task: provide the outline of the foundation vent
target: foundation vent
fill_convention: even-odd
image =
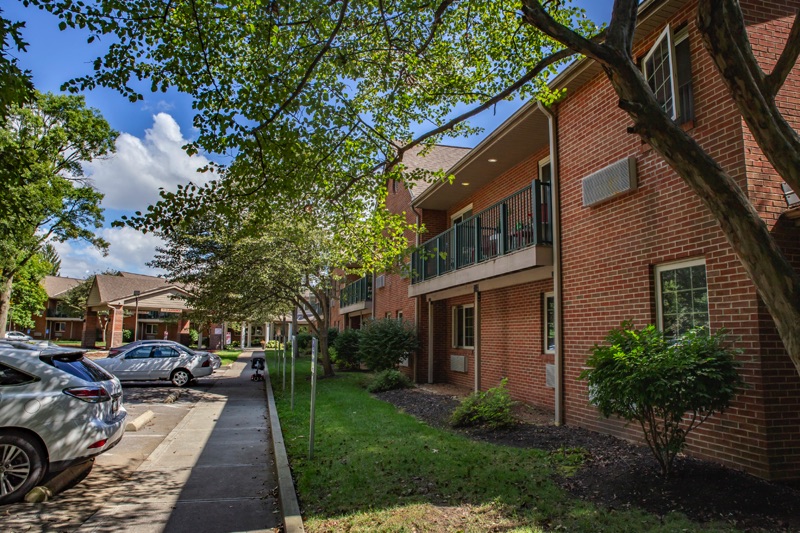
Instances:
[[[458,372],[467,372],[467,357],[462,355],[450,355],[450,370]]]
[[[623,159],[585,177],[582,181],[583,207],[588,207],[596,205],[628,192],[637,190],[636,160],[633,156]]]

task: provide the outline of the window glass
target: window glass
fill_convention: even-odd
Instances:
[[[691,75],[691,60],[688,33],[685,28],[673,34],[671,29],[668,25],[643,60],[643,72],[647,82],[664,111],[679,123],[684,123],[694,119],[693,93]]]
[[[152,357],[157,358],[174,358],[179,356],[179,353],[171,347],[167,346],[157,346],[153,348],[153,353]]]
[[[657,296],[660,310],[660,328],[670,337],[676,337],[695,327],[705,326],[709,323],[708,300],[705,264],[684,264],[683,265],[667,266],[657,268],[657,287],[660,292]]]
[[[545,352],[550,353],[555,353],[555,299],[553,295],[545,295],[545,325],[544,329],[545,333],[545,345],[544,343]]]
[[[35,382],[36,378],[18,370],[0,363],[0,386],[7,386],[18,385]]]
[[[668,27],[644,59],[644,71],[647,82],[655,96],[657,101],[668,115],[674,116],[673,93],[673,79],[671,55],[671,46],[670,31]]]
[[[675,49],[676,77],[678,96],[677,100],[678,108],[677,119],[679,124],[694,120],[693,95],[689,41],[684,34],[676,39]]]
[[[454,318],[453,331],[453,343],[454,347],[470,348],[474,347],[474,306],[459,306],[454,309],[453,320]]]
[[[152,350],[152,346],[140,346],[128,352],[125,356],[126,359],[140,359],[149,358]]]
[[[113,376],[90,360],[84,357],[80,359],[76,360],[66,357],[60,358],[54,355],[53,363],[56,368],[65,372],[71,375],[90,382],[96,382],[112,380]]]

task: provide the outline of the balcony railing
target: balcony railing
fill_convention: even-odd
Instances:
[[[84,314],[82,311],[77,311],[77,310],[61,308],[60,307],[53,309],[51,308],[46,310],[46,316],[49,318],[83,318]]]
[[[372,299],[372,275],[368,275],[349,284],[341,290],[339,299],[340,303],[340,308],[346,307],[358,303],[368,301]]]
[[[418,283],[453,271],[533,246],[552,244],[551,183],[534,180],[531,185],[478,213],[422,244],[412,255],[413,274],[411,283]]]

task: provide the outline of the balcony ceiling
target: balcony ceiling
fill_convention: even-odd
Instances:
[[[414,203],[415,207],[434,210],[445,210],[462,203],[469,197],[503,173],[512,168],[549,144],[548,121],[543,112],[536,107],[526,104],[465,157],[448,170],[455,176],[454,182],[435,185],[426,190]]]

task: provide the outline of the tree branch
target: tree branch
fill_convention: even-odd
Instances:
[[[627,55],[631,54],[638,12],[638,0],[615,0],[612,11],[611,20],[607,32],[606,45],[613,48],[624,51]]]
[[[306,70],[300,82],[289,96],[269,118],[264,123],[260,124],[253,129],[254,132],[260,131],[268,127],[271,123],[275,121],[282,112],[300,95],[307,84],[317,65],[331,48],[332,44],[342,27],[349,2],[349,0],[343,0],[342,7],[336,25],[325,43]]]
[[[772,72],[766,78],[766,84],[773,98],[775,97],[785,82],[788,75],[794,67],[800,54],[800,11],[798,11],[793,23],[791,31],[783,51],[776,64]]]

